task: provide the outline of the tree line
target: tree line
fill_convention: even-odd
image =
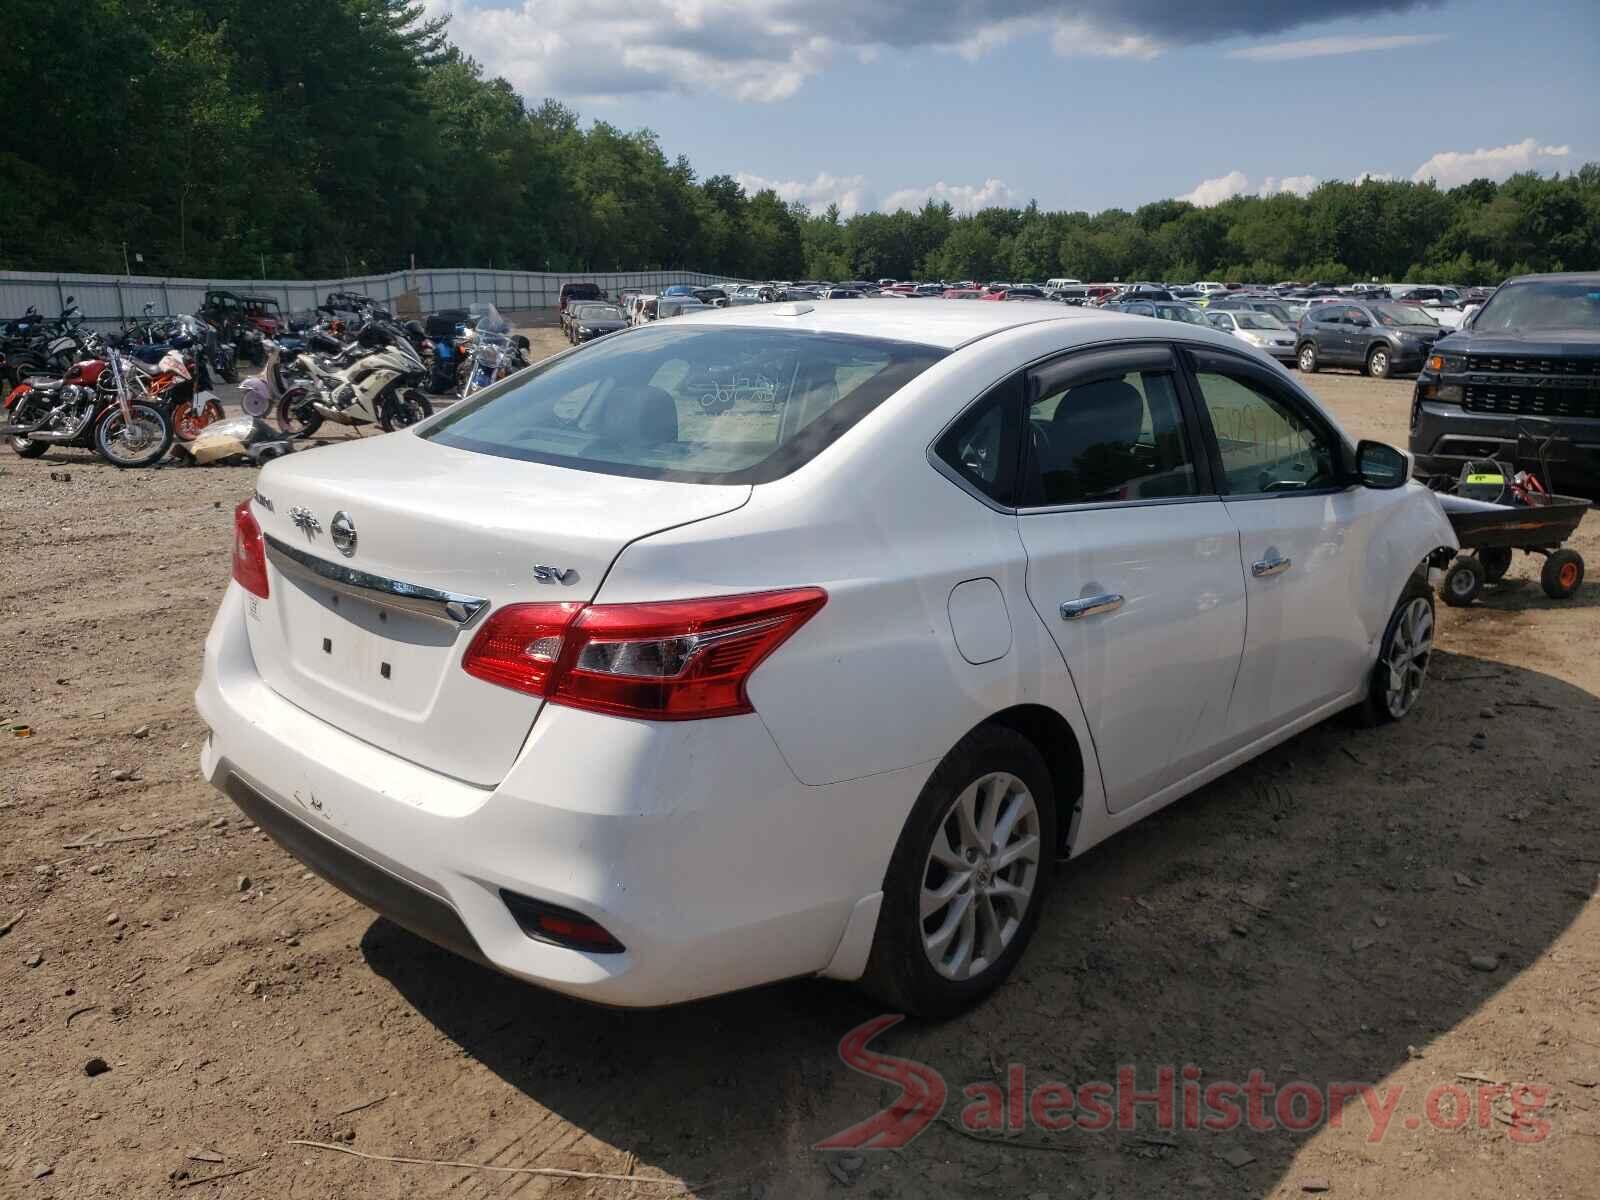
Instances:
[[[1326,182],[1308,195],[1242,196],[1205,209],[1175,199],[1095,214],[1008,208],[963,215],[932,201],[918,211],[813,214],[768,189],[748,192],[727,174],[700,179],[685,156],[669,158],[655,133],[590,122],[553,99],[532,105],[449,43],[447,25],[410,0],[11,0],[0,62],[0,269],[229,277],[326,277],[392,270],[408,263],[561,271],[685,268],[753,279],[1008,278],[1299,280],[1426,279],[1476,284],[1531,270],[1600,269],[1600,163],[1552,179],[1531,173],[1447,189],[1404,181]]]

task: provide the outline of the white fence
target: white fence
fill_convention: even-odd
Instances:
[[[583,272],[560,273],[428,268],[379,275],[321,280],[206,279],[0,271],[0,320],[20,315],[31,305],[47,317],[54,317],[72,296],[87,321],[112,324],[140,316],[146,303],[154,304],[154,312],[167,315],[193,312],[201,307],[206,290],[222,289],[246,296],[269,297],[279,302],[286,314],[308,313],[332,291],[359,292],[393,311],[403,296],[412,293],[421,312],[487,301],[508,312],[556,306],[563,282],[593,282],[613,295],[624,287],[652,291],[676,284],[702,286],[736,282],[725,277],[687,271]]]

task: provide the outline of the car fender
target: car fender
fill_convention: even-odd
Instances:
[[[1456,535],[1435,494],[1422,484],[1412,480],[1395,492],[1394,502],[1386,507],[1385,517],[1369,541],[1361,616],[1373,656],[1397,601],[1412,574],[1427,570],[1427,560],[1438,550],[1456,551],[1459,547]]]

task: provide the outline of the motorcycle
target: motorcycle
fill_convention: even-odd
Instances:
[[[491,306],[487,314],[479,318],[467,351],[467,374],[461,393],[463,399],[528,365],[526,354],[528,343],[526,337],[512,338],[510,324]]]
[[[365,323],[352,344],[334,356],[303,353],[297,360],[309,373],[306,388],[288,390],[277,403],[278,425],[299,437],[310,437],[326,419],[349,426],[376,424],[385,432],[408,427],[432,415],[434,410],[421,389],[428,377],[428,370],[403,329],[384,319],[375,317]]]
[[[309,393],[305,376],[291,373],[292,368],[307,346],[305,339],[264,339],[263,346],[265,360],[259,373],[244,379],[239,386],[243,392],[242,407],[246,415],[264,417],[276,407],[282,408],[286,400],[291,410],[298,410]],[[326,346],[326,335],[313,333],[312,337],[318,339],[319,348]],[[338,351],[344,349],[335,342]]]
[[[92,448],[118,468],[140,468],[154,465],[168,452],[174,437],[173,423],[163,408],[151,403],[131,375],[133,363],[97,333],[86,338],[87,357],[71,365],[61,378],[32,376],[15,386],[5,398],[6,421],[0,428],[15,453],[24,458],[37,458],[55,444]]]
[[[154,304],[144,305],[144,322],[129,327],[125,332],[130,342],[132,355],[144,363],[158,363],[170,349],[188,350],[198,346],[197,357],[203,356],[209,370],[227,383],[235,384],[239,382],[237,347],[223,342],[214,326],[194,316],[180,316],[171,320],[154,321],[151,316]]]
[[[181,350],[171,349],[166,352],[144,383],[148,396],[170,410],[170,418],[175,437],[182,442],[192,442],[206,426],[223,418],[224,414],[220,400],[210,389],[211,382],[203,354],[197,353],[193,360],[188,359]]]

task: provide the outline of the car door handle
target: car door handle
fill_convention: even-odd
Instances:
[[[1078,620],[1091,616],[1115,612],[1124,605],[1124,597],[1119,594],[1104,593],[1060,604],[1061,619],[1069,621]]]
[[[1252,564],[1252,574],[1258,578],[1270,577],[1286,571],[1293,564],[1290,557],[1278,557],[1277,558],[1261,560]]]

